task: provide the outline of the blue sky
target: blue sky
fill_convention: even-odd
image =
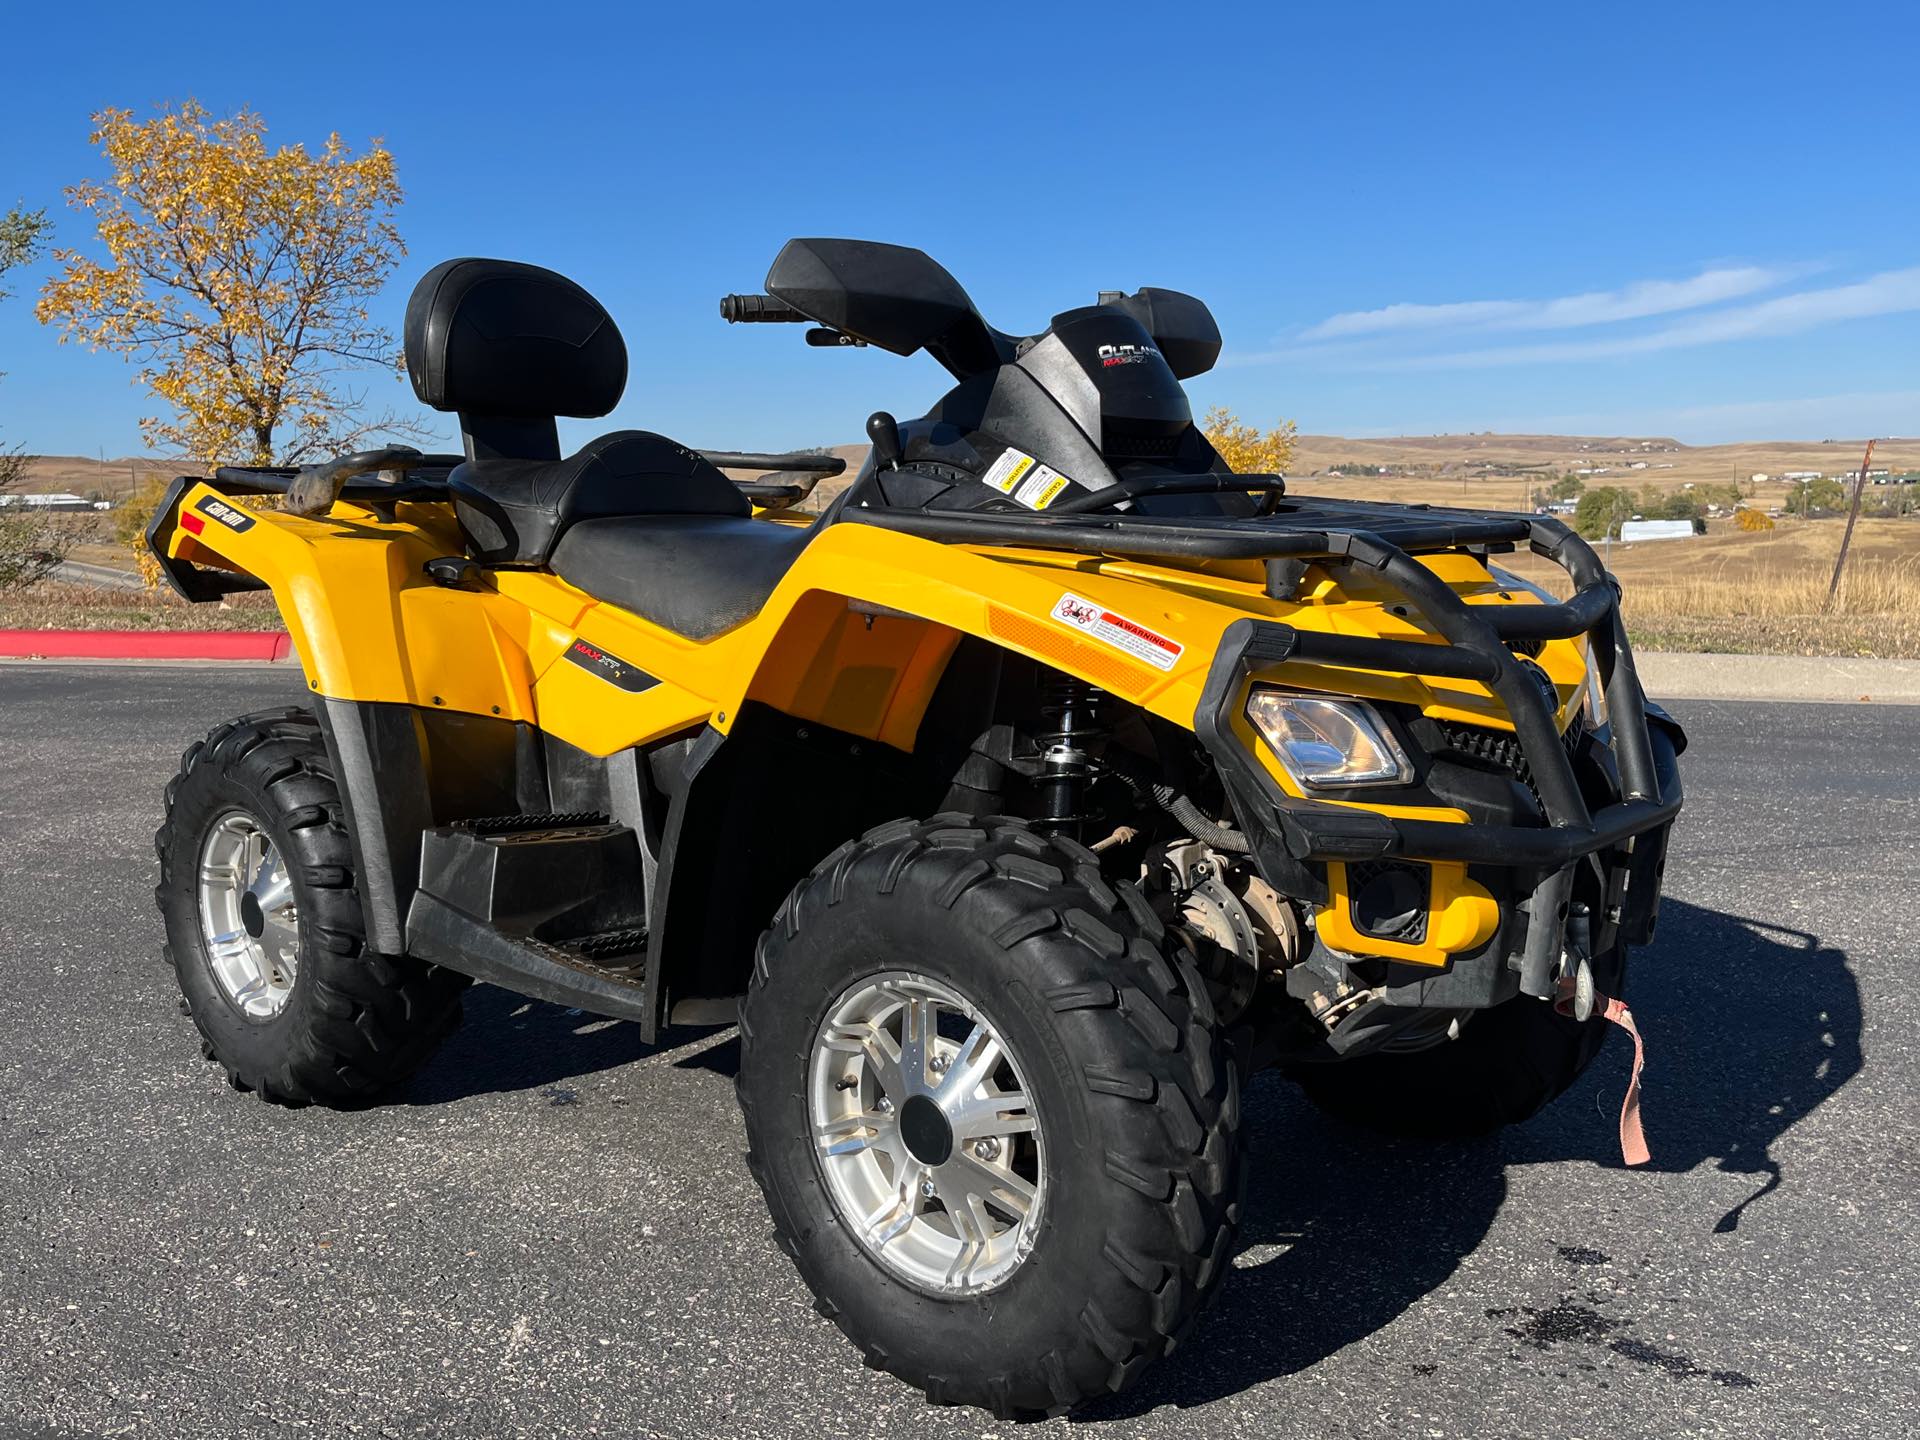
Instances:
[[[1827,6],[1041,5],[340,5],[258,7],[224,26],[149,6],[20,6],[5,23],[9,51],[42,58],[11,73],[0,137],[0,202],[48,206],[65,245],[90,241],[60,189],[102,169],[86,141],[91,110],[195,97],[216,111],[256,108],[277,141],[384,138],[399,160],[409,255],[382,302],[395,327],[412,280],[442,257],[478,253],[530,260],[571,273],[608,304],[628,338],[634,369],[611,421],[571,425],[570,440],[615,424],[656,429],[703,447],[850,442],[872,408],[917,413],[944,387],[930,360],[806,348],[794,329],[725,327],[715,311],[721,292],[754,289],[789,235],[842,234],[919,245],[944,262],[1000,328],[1028,332],[1102,288],[1168,285],[1206,298],[1228,338],[1223,365],[1191,386],[1196,402],[1348,435],[1496,429],[1672,434],[1689,441],[1920,433],[1920,82],[1902,71],[1920,47],[1920,14],[1909,4]],[[136,453],[138,417],[152,409],[119,359],[55,343],[28,313],[40,275],[15,273],[0,319],[0,437],[42,453]]]

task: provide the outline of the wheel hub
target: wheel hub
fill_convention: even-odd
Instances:
[[[936,1167],[945,1163],[953,1150],[953,1128],[937,1101],[926,1095],[918,1095],[911,1098],[901,1107],[899,1123],[902,1140],[912,1156],[927,1166]]]
[[[221,993],[248,1019],[265,1022],[279,1015],[293,995],[299,956],[298,917],[290,876],[267,835],[250,815],[234,810],[220,817],[210,828],[201,848],[198,891],[200,921],[208,966]]]
[[[1045,1196],[1043,1137],[1020,1074],[999,1032],[970,1000],[946,983],[899,970],[866,978],[848,989],[829,1009],[813,1045],[808,1090],[817,1159],[827,1191],[843,1222],[882,1266],[914,1287],[938,1294],[980,1293],[1003,1284],[1031,1251]]]

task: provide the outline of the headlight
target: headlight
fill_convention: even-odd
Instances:
[[[1581,706],[1586,728],[1590,731],[1602,730],[1608,724],[1608,711],[1604,691],[1601,685],[1597,667],[1593,662],[1589,651]]]
[[[1503,588],[1511,590],[1517,589],[1530,594],[1545,604],[1553,605],[1562,603],[1559,598],[1542,586],[1521,576],[1496,566],[1488,566],[1489,573]]]
[[[1245,714],[1301,787],[1322,789],[1403,783],[1412,776],[1412,766],[1377,713],[1363,701],[1333,699],[1262,686],[1253,689]]]

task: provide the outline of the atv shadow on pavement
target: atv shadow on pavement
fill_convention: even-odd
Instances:
[[[687,1045],[716,1033],[712,1027],[668,1027],[651,1046],[642,1040],[638,1025],[599,1017],[535,1000],[493,986],[477,985],[463,996],[465,1020],[428,1064],[393,1097],[400,1104],[423,1106],[442,1104],[484,1094],[544,1089]],[[724,1046],[737,1064],[737,1044],[729,1040]],[[680,1063],[693,1064],[709,1051],[702,1050]]]
[[[1132,1391],[1077,1413],[1084,1422],[1136,1416],[1166,1404],[1197,1407],[1310,1367],[1387,1325],[1445,1281],[1486,1236],[1505,1198],[1509,1165],[1584,1159],[1619,1166],[1614,1119],[1628,1061],[1627,1046],[1616,1038],[1602,1061],[1559,1102],[1523,1127],[1463,1146],[1385,1140],[1344,1129],[1316,1113],[1296,1090],[1272,1074],[1255,1079],[1246,1101],[1251,1180],[1236,1272],[1186,1345]],[[1667,899],[1656,943],[1635,957],[1631,992],[1648,1046],[1646,1121],[1654,1172],[1681,1173],[1712,1160],[1722,1172],[1760,1177],[1755,1193],[1725,1215],[1697,1217],[1701,1233],[1731,1231],[1763,1196],[1792,1181],[1772,1153],[1775,1142],[1862,1069],[1860,992],[1843,953],[1807,934]]]

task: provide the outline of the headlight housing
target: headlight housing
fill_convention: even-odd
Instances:
[[[1290,691],[1270,686],[1255,686],[1249,698],[1245,714],[1286,769],[1303,788],[1321,790],[1400,784],[1412,778],[1413,766],[1378,713],[1365,702]]]

